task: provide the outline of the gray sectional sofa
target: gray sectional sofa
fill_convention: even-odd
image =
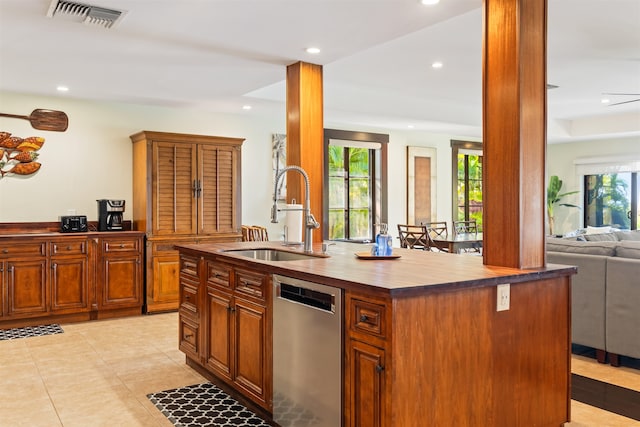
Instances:
[[[611,365],[620,366],[619,355],[640,359],[640,231],[620,231],[599,235],[586,235],[571,239],[555,238],[546,238],[547,263],[573,265],[577,266],[577,274],[572,279],[572,343],[595,348],[598,361],[605,363],[607,356]]]

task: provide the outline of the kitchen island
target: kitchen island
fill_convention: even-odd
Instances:
[[[252,259],[233,251],[240,249],[269,248],[296,252],[295,248],[285,247],[279,242],[240,242],[214,244],[180,245],[180,348],[186,353],[188,365],[221,381],[258,405],[268,414],[273,410],[272,369],[273,274],[335,287],[343,290],[343,426],[560,426],[569,421],[570,395],[570,278],[576,268],[554,265],[540,269],[524,270],[483,265],[482,257],[393,249],[398,259],[360,259],[354,254],[368,251],[369,246],[341,243],[330,246],[328,256],[321,254],[319,245],[314,248],[316,257],[290,261]],[[497,311],[497,285],[509,284],[508,309]]]

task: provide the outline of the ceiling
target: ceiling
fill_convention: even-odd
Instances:
[[[481,137],[481,66],[482,33],[481,0],[441,0],[439,5],[427,7],[414,0],[85,0],[79,2],[125,12],[111,28],[81,24],[79,18],[58,13],[52,18],[46,16],[52,0],[0,0],[0,90],[40,95],[200,109],[208,111],[284,118],[286,65],[299,61],[323,65],[325,122],[357,131],[358,127],[442,133],[458,136]],[[600,103],[604,92],[640,94],[640,0],[549,0],[547,82],[559,87],[548,91],[548,142],[640,136],[640,101],[611,106]],[[640,95],[607,97],[614,103],[640,99]],[[312,45],[321,48],[321,54],[311,55],[304,50]],[[56,91],[58,84],[70,87],[63,95]],[[430,67],[435,60],[445,64],[440,70]]]

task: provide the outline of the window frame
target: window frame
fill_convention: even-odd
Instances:
[[[376,231],[375,224],[388,223],[387,170],[387,160],[389,135],[364,132],[360,132],[330,129],[324,129],[324,142],[323,147],[324,153],[323,176],[323,240],[329,240],[329,158],[328,154],[329,146],[332,140],[342,141],[341,145],[349,146],[350,141],[354,142],[353,147],[363,147],[357,143],[380,143],[380,149],[372,149],[370,160],[372,165],[371,176],[371,223],[372,235],[364,241],[374,241]],[[340,241],[363,242],[362,240],[340,239]]]
[[[450,145],[452,150],[451,159],[451,165],[452,177],[451,184],[452,206],[451,217],[453,221],[458,220],[457,216],[458,208],[458,156],[461,151],[475,151],[477,155],[483,156],[483,146],[482,142],[451,140]],[[465,210],[465,220],[469,220],[469,208],[468,203],[466,203]],[[469,191],[468,181],[465,188]],[[483,213],[484,211],[484,199],[483,201]],[[484,183],[484,173],[483,175],[483,185]],[[465,179],[468,180],[468,174]]]

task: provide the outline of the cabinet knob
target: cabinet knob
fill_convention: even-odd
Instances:
[[[66,249],[66,250],[70,250],[73,248],[71,246],[67,246]]]
[[[192,333],[188,334],[187,334],[183,337],[186,338],[190,338],[194,336],[194,334]]]
[[[360,322],[367,322],[369,319],[367,315],[366,314],[362,314],[361,316],[360,314]]]
[[[384,371],[384,366],[380,365],[375,366],[376,372],[380,373],[380,372]]]
[[[2,253],[3,252],[5,254],[9,253],[9,250],[7,249],[3,249]]]
[[[124,244],[120,244],[120,248],[124,248],[126,246]]]

